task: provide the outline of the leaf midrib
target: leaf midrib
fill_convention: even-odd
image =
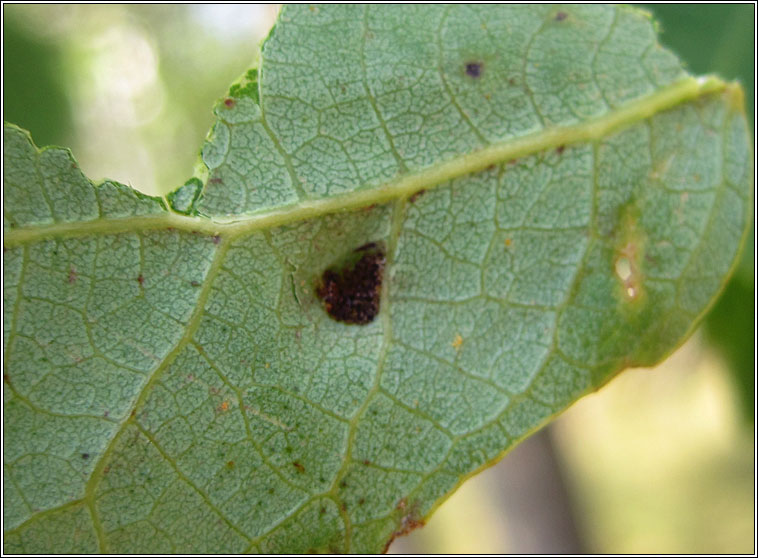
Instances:
[[[73,237],[103,233],[107,234],[169,228],[223,236],[230,239],[258,230],[267,229],[332,213],[364,207],[407,197],[420,190],[433,188],[457,177],[483,170],[489,166],[516,159],[556,147],[597,140],[675,106],[712,93],[729,92],[741,98],[741,86],[736,83],[728,83],[715,76],[699,78],[690,76],[606,114],[572,126],[550,128],[512,140],[495,144],[457,157],[417,172],[405,175],[375,188],[363,189],[319,200],[307,200],[273,210],[269,209],[242,217],[222,218],[191,217],[170,211],[157,215],[99,219],[83,222],[60,223],[22,227],[4,232],[4,246],[12,247],[55,237]]]

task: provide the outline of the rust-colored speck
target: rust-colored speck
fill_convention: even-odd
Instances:
[[[228,469],[232,469],[235,467],[235,463],[233,460],[229,460],[226,465]]]
[[[416,529],[425,526],[424,520],[412,518],[410,513],[402,518],[399,528],[393,532],[390,538],[383,549],[382,553],[387,553],[391,544],[397,537],[406,535]]]
[[[426,193],[426,189],[421,189],[410,196],[409,201],[411,203],[415,203],[420,197]]]
[[[229,406],[229,405],[228,401],[223,401],[220,406],[220,409],[225,412],[226,411],[228,410]]]
[[[230,109],[234,107],[236,103],[234,99],[230,98],[226,98],[224,101],[224,105],[228,108]]]
[[[77,281],[78,275],[76,270],[74,267],[70,267],[68,277],[68,283],[71,284],[75,283]]]
[[[300,463],[296,461],[294,463],[293,461],[293,466],[297,469],[298,473],[302,474],[305,473],[305,467]]]
[[[139,274],[137,278],[137,282],[142,286],[144,285],[144,278],[142,274]]]
[[[565,145],[561,145],[556,148],[556,152],[558,155],[562,154],[565,149]]]
[[[367,459],[363,461],[363,464],[366,466],[368,466],[372,463]]]

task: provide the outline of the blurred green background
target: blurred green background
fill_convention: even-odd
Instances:
[[[559,552],[566,548],[595,553],[754,553],[754,338],[754,242],[752,234],[737,270],[717,304],[691,340],[654,371],[629,370],[597,394],[582,399],[533,441],[526,441],[499,464],[465,483],[438,511],[427,527],[395,542],[392,551],[433,552]],[[277,6],[245,5],[3,5],[3,9],[4,119],[30,130],[37,145],[55,144],[70,147],[85,173],[96,181],[107,176],[151,194],[164,194],[182,183],[191,173],[202,142],[212,122],[211,106],[253,61],[255,50],[275,19]],[[661,23],[661,42],[679,54],[694,74],[716,73],[744,84],[747,115],[753,127],[754,93],[754,5],[653,5],[646,6]],[[540,496],[540,489],[553,482],[560,488]]]

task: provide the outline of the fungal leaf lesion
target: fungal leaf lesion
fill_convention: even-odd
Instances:
[[[323,272],[316,290],[316,294],[323,304],[326,312],[334,320],[348,324],[363,325],[371,323],[379,313],[381,291],[385,262],[385,252],[379,243],[371,242],[353,250],[340,265],[328,268]]]

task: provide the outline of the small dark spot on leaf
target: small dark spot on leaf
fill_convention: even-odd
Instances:
[[[136,416],[136,409],[133,409],[130,414],[130,418],[131,416],[132,418]]]
[[[214,178],[210,178],[208,182],[211,184],[219,184],[223,183],[223,181],[222,179],[217,177],[212,177]]]
[[[107,410],[103,412],[105,413],[103,414],[104,418],[108,418],[109,416],[109,411]]]
[[[235,463],[233,460],[229,460],[226,465],[228,469],[232,469],[235,467]]]
[[[514,78],[510,78],[508,81],[509,85],[514,86],[518,85],[517,84],[517,80]]]
[[[10,384],[10,378],[8,374],[6,373],[4,373],[3,378],[6,383]]]
[[[72,163],[71,166],[72,169],[77,169],[78,167],[76,163]]]
[[[230,98],[226,98],[224,102],[224,105],[228,108],[230,109],[234,107],[236,103],[234,99]]]
[[[566,19],[567,18],[567,14],[565,12],[559,11],[561,12],[557,12],[555,18],[556,21],[562,21]]]
[[[103,470],[103,474],[107,474],[110,470],[110,465],[107,465]]]
[[[487,171],[491,171],[495,169],[496,167],[495,163],[491,164],[486,168]]]
[[[82,453],[81,456],[82,459],[87,460],[89,458],[89,454],[87,453]]]
[[[360,498],[358,501],[359,506],[360,505],[363,505],[365,503],[365,499],[364,498]]]
[[[221,239],[220,235],[214,235],[212,238],[213,243],[217,245],[220,241]]]
[[[268,491],[269,494],[273,495],[274,493],[274,488],[269,488]]]
[[[411,203],[415,203],[417,200],[419,198],[426,193],[426,189],[421,189],[410,196],[409,201]]]
[[[285,452],[289,454],[290,453],[294,450],[293,449],[291,446],[287,446],[286,448],[285,446]]]
[[[194,280],[190,282],[190,285],[194,287],[198,287],[202,284],[198,281],[194,281]]]
[[[77,281],[78,275],[76,269],[72,266],[69,271],[68,278],[68,283],[71,284],[75,283]]]
[[[373,321],[379,311],[385,257],[383,251],[374,243],[368,243],[355,251],[363,254],[353,265],[347,264],[339,271],[328,269],[322,275],[321,282],[316,291],[318,298],[322,300],[326,311],[334,320],[350,324],[364,325]]]
[[[321,513],[322,515],[326,513],[326,508],[322,506],[319,511],[320,515]]]
[[[345,480],[342,480],[339,484],[340,487],[343,488],[347,487],[347,484]]]
[[[367,459],[363,461],[363,464],[366,466],[368,466],[372,463]]]
[[[344,512],[348,511],[347,510],[347,506],[345,502],[342,502],[340,506],[341,510]]]
[[[139,276],[138,274],[137,280],[141,287],[142,286],[144,285],[144,278],[142,274],[140,274]]]
[[[472,78],[479,78],[483,71],[483,63],[474,61],[465,63],[465,71],[466,75]]]
[[[305,468],[302,464],[297,461],[296,461],[292,463],[295,468],[297,469],[298,473],[302,474],[305,473]]]
[[[561,154],[562,154],[565,149],[565,145],[561,145],[556,148],[556,153],[560,155]]]

